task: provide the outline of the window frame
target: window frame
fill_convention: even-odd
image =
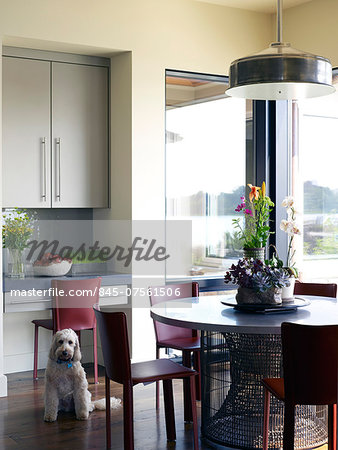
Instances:
[[[228,86],[229,80],[229,76],[223,75],[217,75],[194,72],[185,71],[169,69],[165,69],[165,81],[168,76],[178,78],[183,77],[189,79],[197,79],[222,83]],[[206,267],[215,268],[220,268],[222,271],[222,265],[220,264],[220,260],[226,261],[226,258],[220,256],[208,254],[208,246],[204,245],[204,255],[201,260],[202,264],[204,263]],[[256,154],[255,156],[254,144],[253,147],[254,156],[253,154],[254,167],[247,168],[247,157],[248,149],[246,144],[246,156],[245,179],[245,184],[252,182],[252,178],[256,171],[255,166]],[[167,169],[166,165],[167,161],[167,143],[165,146],[165,220],[167,220],[168,215],[167,192]],[[165,129],[167,133],[166,109],[167,111],[167,92],[165,89]],[[208,212],[208,202],[206,197],[205,202],[205,217],[212,217]],[[203,100],[198,100],[198,103],[203,103]],[[249,119],[254,123],[253,122],[253,118]],[[250,170],[250,174],[248,173],[248,169]],[[211,101],[207,99],[204,101]]]
[[[275,204],[271,218],[270,226],[272,233],[267,246],[267,257],[271,257],[274,250],[271,244],[277,247],[280,259],[286,260],[288,241],[287,235],[279,229],[279,222],[285,218],[285,211],[280,206],[283,199],[291,193],[291,178],[292,140],[295,132],[292,128],[292,101],[274,101],[252,100],[253,153],[254,158],[250,182],[259,185],[266,180],[267,193]],[[171,70],[165,70],[165,76],[179,74],[190,78],[203,77],[207,79],[214,78],[224,82],[229,80],[227,76],[212,75],[194,72]],[[218,283],[220,277],[210,276],[203,276],[202,280],[208,280],[208,290],[212,290],[212,279],[217,280],[214,284],[216,290],[220,290]],[[207,258],[209,264],[218,261],[220,257]],[[338,66],[332,69],[333,77],[338,77]],[[165,216],[167,220],[167,198],[165,185]],[[222,290],[232,287],[223,286]],[[165,168],[165,180],[166,178],[166,166]]]

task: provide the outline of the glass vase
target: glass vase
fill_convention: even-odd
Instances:
[[[289,276],[289,286],[283,287],[282,290],[282,299],[283,303],[290,302],[292,302],[294,299],[294,293],[295,281],[295,277],[293,276]]]
[[[22,250],[16,249],[8,249],[9,250],[8,267],[8,277],[15,278],[24,278],[25,276],[24,269],[24,265],[22,257]]]

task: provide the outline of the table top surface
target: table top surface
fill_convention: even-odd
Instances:
[[[309,305],[299,308],[295,311],[291,312],[268,314],[239,312],[232,307],[223,305],[220,301],[226,301],[234,295],[205,295],[205,296],[174,300],[157,304],[151,308],[151,316],[156,320],[163,323],[182,327],[208,331],[233,332],[238,332],[254,334],[280,334],[280,327],[282,322],[291,322],[310,325],[338,325],[338,306],[337,299],[333,298],[309,296],[302,296],[300,297],[311,301]]]

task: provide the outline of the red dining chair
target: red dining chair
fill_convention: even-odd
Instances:
[[[191,396],[190,401],[192,413],[194,438],[194,449],[198,449],[198,439],[197,416],[195,389],[195,380],[196,372],[192,370],[167,359],[159,359],[145,362],[130,364],[130,358],[129,345],[126,316],[124,312],[102,312],[96,304],[94,308],[100,335],[105,368],[105,391],[106,405],[110,405],[110,380],[123,384],[124,441],[124,450],[134,450],[133,413],[133,388],[136,384],[163,381],[166,428],[168,441],[176,440],[172,379],[183,379],[189,383]],[[110,409],[109,406],[106,410],[106,434],[107,448],[111,448],[111,432]]]
[[[52,319],[33,320],[32,322],[35,326],[34,351],[34,360],[33,379],[37,380],[38,354],[38,340],[39,326],[54,332],[64,329],[70,328],[77,332],[80,338],[80,331],[92,329],[93,333],[94,359],[94,381],[98,384],[97,346],[96,319],[92,308],[94,304],[99,302],[99,292],[101,284],[101,277],[96,278],[72,280],[52,280],[51,284],[52,290],[53,307],[52,312]]]
[[[310,295],[326,297],[337,297],[337,284],[333,283],[304,283],[297,280],[295,284],[294,295]]]
[[[263,449],[268,450],[270,394],[285,403],[284,413],[283,450],[294,450],[295,410],[295,405],[328,405],[328,450],[337,449],[336,440],[337,379],[338,351],[338,325],[313,326],[290,323],[282,323],[281,329],[282,335],[283,368],[284,378],[266,378],[261,381],[264,387]],[[313,363],[314,354],[316,359],[316,364]]]
[[[196,399],[201,401],[200,354],[200,339],[196,330],[189,329],[163,324],[154,320],[154,324],[156,340],[156,359],[160,358],[160,348],[169,348],[182,351],[182,362],[185,367],[192,367],[192,362],[191,355],[193,352],[194,358],[194,368],[198,373],[196,380]],[[150,300],[151,306],[159,303],[182,298],[199,297],[199,286],[197,282],[191,283],[187,283],[150,287]],[[159,409],[159,382],[156,385],[156,408]],[[184,420],[188,421],[187,417],[189,408],[187,404],[185,410],[187,414]],[[189,392],[185,397],[189,398]]]

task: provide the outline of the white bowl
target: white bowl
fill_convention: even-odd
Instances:
[[[62,276],[66,275],[69,271],[72,265],[72,263],[64,260],[59,263],[54,263],[47,266],[33,266],[33,271],[35,276],[46,276],[51,277],[58,276]]]

